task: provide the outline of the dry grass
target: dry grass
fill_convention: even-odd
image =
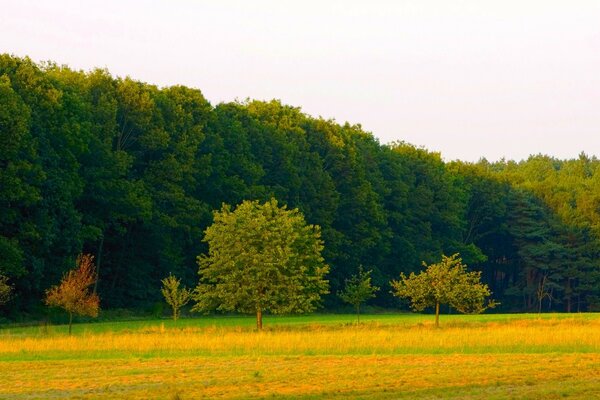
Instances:
[[[167,329],[160,326],[135,332],[107,333],[85,333],[81,336],[17,337],[5,337],[0,344],[0,359],[16,355],[19,359],[25,356],[38,358],[53,357],[67,358],[93,356],[99,352],[106,356],[123,354],[172,356],[193,354],[207,356],[311,355],[335,355],[463,353],[568,352],[600,352],[600,320],[561,320],[525,320],[502,324],[492,323],[470,325],[466,323],[435,329],[430,325],[400,326],[371,324],[358,326],[311,326],[293,329],[282,328],[258,332],[240,328],[201,328]]]
[[[436,329],[427,324],[395,326],[374,323],[360,326],[337,325],[329,326],[280,327],[260,333],[240,328],[166,329],[160,325],[133,332],[86,334],[70,337],[64,335],[27,337],[0,336],[0,398],[202,398],[252,398],[262,396],[324,398],[334,397],[381,398],[563,398],[600,398],[600,318],[584,319],[517,320],[501,323],[460,322]]]
[[[557,398],[567,394],[584,399],[593,399],[600,395],[598,377],[600,373],[600,357],[596,355],[526,355],[500,354],[496,355],[349,356],[331,356],[199,358],[99,361],[68,361],[0,363],[3,371],[10,365],[10,373],[0,380],[0,396],[4,398],[125,398],[129,399],[166,398],[179,394],[181,398],[252,398],[262,396],[299,396],[395,398],[401,397],[410,398],[430,396],[465,398],[510,398],[511,391],[515,398]]]

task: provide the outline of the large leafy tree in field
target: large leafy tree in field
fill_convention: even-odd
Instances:
[[[435,307],[435,325],[439,328],[439,319],[440,305],[447,304],[463,313],[481,313],[487,308],[494,307],[496,302],[490,301],[486,304],[486,300],[491,294],[488,287],[480,282],[480,272],[468,272],[460,257],[456,254],[450,257],[442,256],[441,262],[427,266],[423,264],[427,269],[418,274],[412,273],[407,277],[403,274],[400,275],[401,280],[391,282],[394,295],[409,299],[414,310],[421,311],[429,307]]]
[[[206,229],[204,241],[209,245],[208,255],[198,257],[200,281],[195,294],[195,311],[233,311],[256,314],[257,329],[262,329],[262,316],[264,312],[279,313],[300,313],[314,311],[322,295],[328,293],[328,281],[323,278],[329,269],[322,257],[323,243],[320,237],[320,228],[315,225],[308,225],[303,216],[297,209],[288,210],[285,206],[280,207],[274,198],[261,205],[258,201],[244,201],[233,210],[229,205],[223,205],[220,211],[214,212],[214,223]]]

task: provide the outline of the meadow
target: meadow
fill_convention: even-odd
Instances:
[[[113,399],[277,398],[304,399],[333,398],[389,399],[403,398],[498,399],[517,399],[600,398],[600,314],[493,314],[476,316],[446,315],[442,317],[441,328],[435,329],[431,315],[364,315],[359,326],[352,315],[322,315],[291,317],[265,317],[265,331],[256,332],[252,317],[206,317],[180,320],[176,323],[163,319],[75,324],[72,336],[67,335],[67,326],[4,326],[0,331],[0,398],[15,399]]]

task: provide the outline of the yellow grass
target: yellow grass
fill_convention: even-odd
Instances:
[[[500,355],[353,356],[245,357],[228,359],[200,358],[100,361],[58,361],[38,363],[22,363],[0,364],[4,372],[0,381],[0,397],[13,399],[24,398],[124,398],[128,399],[169,398],[177,393],[183,398],[253,398],[261,396],[285,396],[320,395],[324,397],[419,398],[429,395],[445,397],[487,399],[492,398],[558,398],[568,394],[573,398],[590,399],[599,398],[600,357],[596,355]]]
[[[475,325],[464,324],[436,329],[429,325],[402,327],[374,324],[359,326],[331,327],[317,326],[293,330],[280,329],[261,332],[255,332],[240,328],[166,329],[159,327],[128,333],[88,333],[81,336],[29,337],[8,337],[0,342],[0,357],[12,354],[26,354],[40,357],[59,353],[63,356],[102,352],[109,355],[113,352],[140,354],[151,352],[164,355],[187,354],[191,352],[209,356],[236,355],[272,355],[325,354],[329,355],[362,354],[508,352],[563,352],[567,351],[600,352],[600,319],[590,320],[560,320],[520,320],[505,324],[491,323]]]
[[[248,329],[237,328],[167,329],[161,326],[123,333],[91,333],[70,337],[64,335],[29,337],[0,335],[0,398],[120,398],[133,399],[156,398],[253,398],[263,396],[325,398],[467,398],[478,399],[531,398],[600,398],[600,318],[580,319],[519,320],[502,323],[454,323],[437,330],[430,325],[401,326],[370,324],[360,326],[338,325],[333,326],[283,327],[258,333]]]

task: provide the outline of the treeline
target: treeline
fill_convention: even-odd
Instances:
[[[336,293],[360,266],[372,271],[373,283],[382,288],[375,302],[381,306],[398,306],[387,283],[402,273],[421,270],[421,262],[437,262],[442,254],[460,253],[470,268],[481,271],[502,311],[534,311],[541,295],[544,310],[583,311],[600,309],[600,160],[582,154],[578,159],[563,161],[539,155],[522,162],[444,163],[439,155],[404,143],[382,145],[361,127],[307,116],[297,108],[283,105],[279,101],[209,104],[199,90],[178,86],[161,88],[126,78],[113,78],[105,69],[85,73],[52,64],[37,65],[28,59],[0,55],[0,271],[15,287],[13,299],[0,311],[13,317],[40,309],[45,289],[58,282],[80,252],[95,254],[99,277],[96,288],[105,308],[148,308],[160,301],[161,279],[173,272],[191,287],[198,283],[197,255],[204,253],[203,231],[212,221],[212,210],[248,199],[265,200],[275,196],[282,204],[301,209],[309,223],[321,225],[331,293],[325,304],[331,309],[340,305]]]

